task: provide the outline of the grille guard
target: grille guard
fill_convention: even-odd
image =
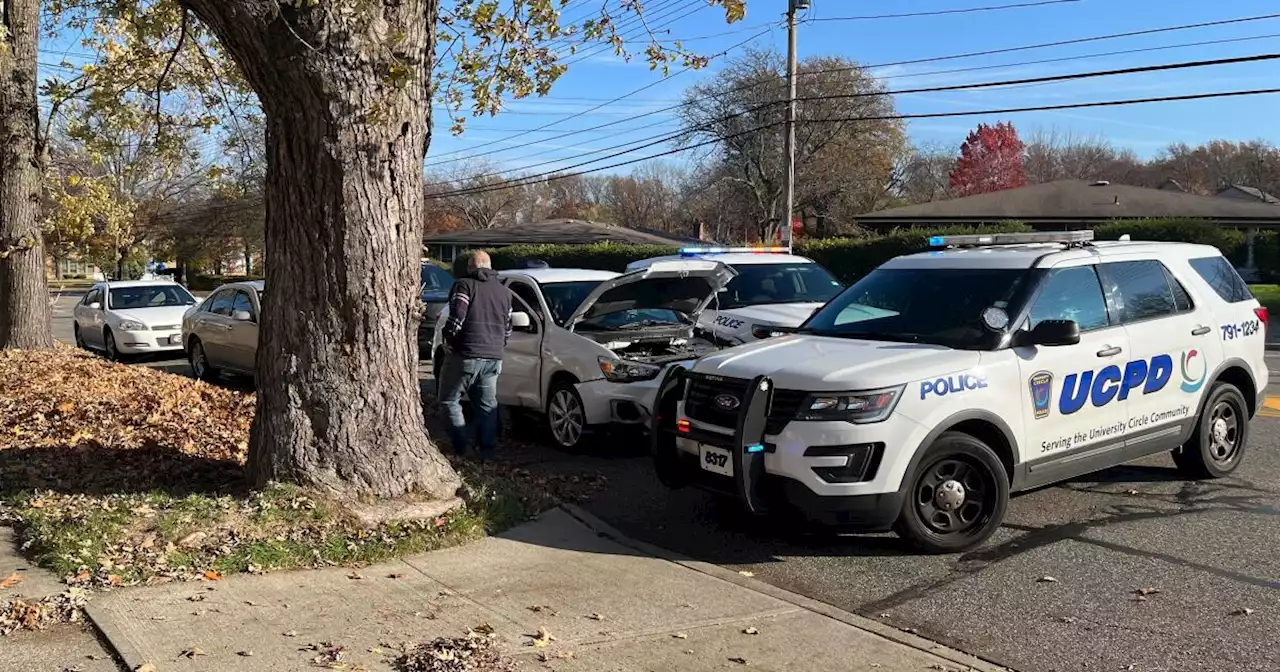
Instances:
[[[774,390],[772,380],[766,376],[758,376],[751,380],[737,413],[733,436],[729,441],[734,467],[734,480],[738,495],[747,510],[755,514],[766,513],[769,508],[763,495],[764,483],[766,477],[763,446],[767,421]],[[679,488],[689,484],[690,480],[682,465],[678,449],[677,403],[685,397],[689,377],[684,367],[671,367],[665,374],[659,387],[651,428],[651,441],[652,453],[658,478],[666,487]],[[748,447],[761,447],[749,453]]]

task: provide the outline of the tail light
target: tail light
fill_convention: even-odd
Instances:
[[[1257,318],[1261,323],[1261,325],[1265,331],[1268,324],[1269,312],[1266,306],[1255,307],[1254,311]]]

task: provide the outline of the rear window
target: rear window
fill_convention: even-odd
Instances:
[[[1211,288],[1224,300],[1231,303],[1246,301],[1254,298],[1248,287],[1229,261],[1221,256],[1194,259],[1190,260],[1190,265]]]

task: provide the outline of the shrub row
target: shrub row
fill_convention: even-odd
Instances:
[[[846,283],[860,277],[892,257],[925,250],[929,236],[969,233],[1016,232],[1030,230],[1019,222],[1008,222],[979,228],[962,226],[940,228],[903,230],[868,238],[839,238],[799,241],[795,247],[796,254],[814,259]],[[674,254],[678,248],[659,245],[635,245],[600,243],[587,245],[531,245],[500,248],[489,251],[496,269],[521,268],[526,260],[540,260],[555,268],[581,268],[622,272],[631,261],[653,257]]]
[[[893,257],[926,250],[928,237],[940,235],[1031,231],[1030,227],[1020,222],[1011,221],[985,226],[958,226],[935,228],[904,229],[866,238],[838,238],[797,241],[796,253],[813,259],[827,268],[843,282],[850,283]],[[541,260],[553,267],[594,269],[621,272],[631,261],[676,253],[677,248],[658,245],[635,245],[601,243],[588,245],[523,245],[490,250],[495,269],[521,268],[526,260]],[[1115,240],[1128,233],[1132,240],[1186,242],[1211,245],[1220,249],[1237,265],[1243,265],[1247,254],[1244,234],[1238,230],[1195,219],[1144,219],[1114,221],[1095,227],[1095,236],[1101,240]],[[1255,262],[1260,269],[1280,269],[1280,236],[1272,232],[1259,233],[1255,246]]]
[[[228,276],[206,275],[194,275],[189,279],[188,288],[193,291],[211,291],[225,284],[236,282],[243,282],[259,280],[263,280],[262,276]]]

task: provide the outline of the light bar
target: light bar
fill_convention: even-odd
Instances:
[[[1068,245],[1075,245],[1091,242],[1094,238],[1093,231],[1089,230],[1075,231],[983,234],[936,236],[930,237],[928,243],[930,247],[969,247],[1047,243],[1056,243]]]
[[[785,247],[694,247],[692,248],[681,248],[678,252],[682,255],[711,254],[738,253],[787,253],[789,250]]]

